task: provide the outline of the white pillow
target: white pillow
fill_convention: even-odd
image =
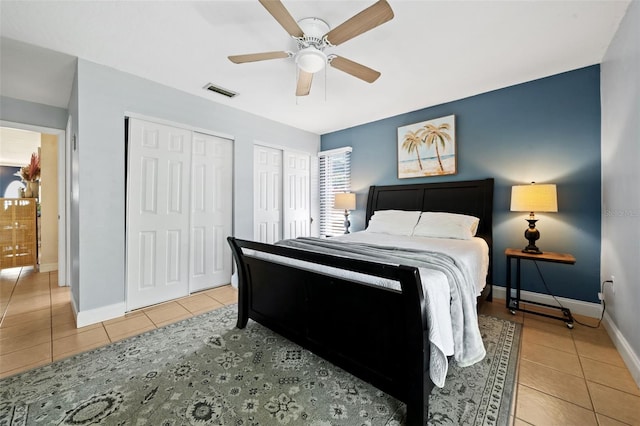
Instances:
[[[452,213],[434,212],[423,212],[418,223],[415,227],[413,234],[415,236],[421,236],[439,238],[443,238],[462,239],[466,240],[474,237],[476,233],[479,222],[479,218],[472,216]]]
[[[376,211],[369,221],[367,232],[381,233],[395,235],[402,235],[411,236],[420,216],[421,212],[417,211],[387,210],[382,210],[380,211]]]

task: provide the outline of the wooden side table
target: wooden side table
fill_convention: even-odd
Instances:
[[[565,322],[568,328],[572,329],[574,324],[574,319],[569,309],[562,307],[547,304],[538,302],[529,301],[521,299],[521,260],[527,260],[556,263],[569,264],[575,264],[576,258],[570,254],[547,252],[540,254],[525,253],[520,249],[507,248],[505,251],[507,262],[507,281],[506,304],[507,309],[513,314],[517,311],[521,311],[554,319],[557,319]],[[562,312],[563,316],[557,316],[525,309],[520,307],[521,302],[527,303],[554,309],[558,309]],[[516,297],[511,297],[512,281],[512,273],[511,269],[513,260],[516,260]]]

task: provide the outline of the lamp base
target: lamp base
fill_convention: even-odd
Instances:
[[[525,219],[529,222],[529,227],[525,230],[524,235],[526,239],[527,239],[529,243],[521,252],[532,254],[544,254],[534,243],[540,238],[540,232],[535,228],[535,224],[537,221],[537,219]]]
[[[523,253],[534,254],[543,254],[543,253],[538,247],[534,246],[532,247],[528,246],[523,249],[522,250]]]
[[[350,232],[349,233],[350,222],[348,218],[349,218],[349,211],[345,209],[345,214],[344,212],[345,219],[344,224],[345,230],[344,234],[349,234]]]

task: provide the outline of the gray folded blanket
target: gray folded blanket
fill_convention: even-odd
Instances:
[[[479,329],[476,308],[476,292],[472,277],[467,277],[451,256],[439,252],[381,246],[360,243],[339,241],[328,239],[302,237],[297,239],[285,240],[276,243],[279,245],[337,256],[397,265],[403,265],[436,270],[445,274],[448,280],[451,298],[450,307],[452,321],[454,342],[454,357],[457,363],[463,367],[471,365],[483,359],[486,353]],[[428,286],[429,282],[422,282],[423,286]]]

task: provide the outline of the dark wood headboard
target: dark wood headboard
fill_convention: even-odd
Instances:
[[[371,186],[368,195],[366,215],[366,227],[375,210],[397,210],[447,212],[471,215],[480,218],[477,236],[486,239],[490,252],[490,272],[489,279],[491,279],[492,229],[494,178],[479,180],[417,184],[378,186]]]

